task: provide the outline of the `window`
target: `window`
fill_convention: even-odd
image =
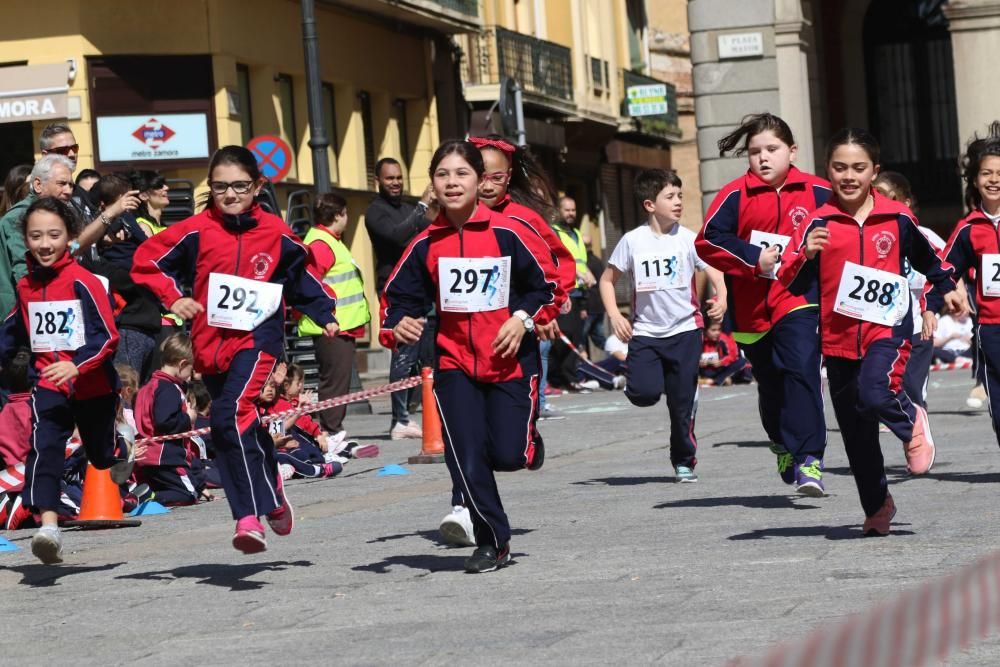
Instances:
[[[245,65],[237,64],[237,83],[242,144],[245,146],[254,137],[250,84],[250,77],[249,68]]]
[[[406,105],[406,101],[402,99],[396,99],[393,104],[393,111],[398,131],[398,139],[400,150],[399,158],[401,162],[405,167],[406,181],[406,190],[412,191],[410,183],[410,175],[411,159],[407,124]]]
[[[288,177],[297,178],[296,158],[299,145],[297,129],[295,125],[295,117],[294,94],[292,77],[285,74],[277,74],[276,79],[278,86],[278,93],[280,112],[279,124],[281,137],[287,142],[292,149],[293,153],[292,165]]]
[[[336,112],[335,108],[334,85],[327,83],[322,83],[322,100],[325,129],[329,143],[327,151],[330,168],[330,174],[331,182],[335,183],[339,182],[339,172],[337,158],[339,151],[339,146],[337,134]]]
[[[359,91],[358,96],[361,108],[363,134],[365,159],[368,182],[368,186],[373,189],[377,188],[374,167],[377,160],[376,153],[376,148],[374,144],[374,133],[371,103],[371,95],[366,91]]]

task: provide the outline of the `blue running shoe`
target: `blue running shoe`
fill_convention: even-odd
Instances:
[[[825,490],[822,479],[823,471],[823,461],[814,457],[807,456],[805,462],[795,467],[796,477],[796,491],[801,494],[813,497],[825,497]]]
[[[692,468],[680,465],[675,467],[675,478],[677,482],[684,483],[693,483],[698,481],[698,477]]]
[[[793,484],[796,480],[796,468],[794,460],[788,451],[781,445],[773,443],[770,446],[770,451],[777,456],[777,469],[780,477],[785,484]]]

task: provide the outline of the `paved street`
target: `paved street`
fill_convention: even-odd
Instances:
[[[450,482],[444,466],[412,466],[408,476],[375,477],[376,470],[416,452],[417,443],[381,441],[381,458],[351,462],[340,479],[290,484],[299,522],[291,538],[269,537],[269,552],[253,557],[241,556],[229,546],[232,524],[224,501],[147,518],[141,528],[96,532],[66,531],[66,565],[48,568],[35,563],[27,548],[31,530],[6,535],[24,549],[0,555],[0,592],[7,626],[29,629],[4,643],[4,664],[118,664],[140,660],[150,664],[322,663],[341,664],[608,664],[721,665],[737,655],[752,655],[939,575],[947,574],[998,547],[1000,456],[985,412],[967,412],[968,371],[932,374],[931,416],[938,447],[938,461],[928,478],[906,478],[901,447],[889,434],[882,435],[899,512],[891,537],[860,540],[862,513],[831,412],[826,499],[791,496],[777,477],[757,419],[755,389],[746,387],[703,390],[698,425],[701,482],[693,485],[674,484],[665,449],[666,408],[633,409],[619,392],[559,397],[553,402],[570,418],[540,424],[549,452],[543,470],[502,476],[502,492],[513,526],[515,563],[500,572],[476,576],[460,572],[468,551],[440,547],[435,527],[448,508]],[[368,443],[388,427],[387,401],[376,402],[376,416],[348,419],[354,436]],[[1000,637],[951,658],[951,665],[1000,664]]]

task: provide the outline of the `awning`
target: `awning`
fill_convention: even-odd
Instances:
[[[68,83],[69,62],[65,61],[60,63],[39,65],[0,67],[0,123],[18,122],[49,119],[62,119],[67,117]]]

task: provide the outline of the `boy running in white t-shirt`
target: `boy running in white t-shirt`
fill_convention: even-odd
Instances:
[[[671,422],[670,456],[678,482],[695,482],[696,448],[694,429],[703,322],[695,280],[695,271],[706,271],[718,297],[707,313],[713,319],[720,319],[726,311],[726,289],[722,273],[708,266],[696,254],[694,243],[696,234],[678,224],[682,211],[681,181],[674,170],[651,169],[640,172],[635,183],[636,197],[648,215],[648,223],[624,235],[613,252],[599,283],[600,293],[615,335],[628,345],[625,395],[634,405],[645,407],[657,404],[664,393]],[[629,274],[633,289],[633,319],[631,323],[619,313],[613,287],[623,273]]]

